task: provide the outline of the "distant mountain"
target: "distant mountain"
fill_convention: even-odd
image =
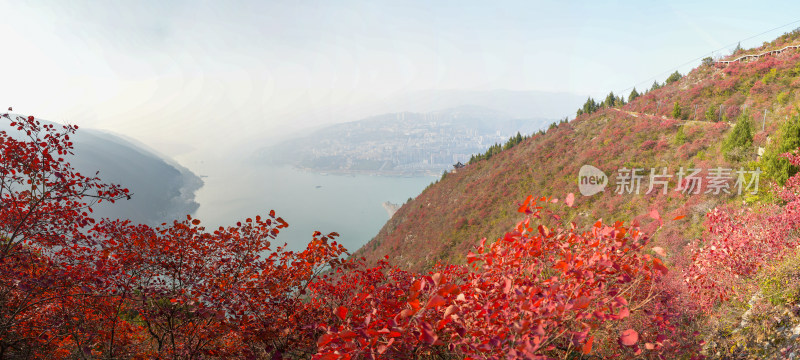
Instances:
[[[287,164],[318,171],[333,172],[360,172],[396,175],[423,174],[439,174],[458,162],[467,162],[473,154],[481,153],[496,143],[503,143],[516,133],[529,134],[542,128],[553,120],[530,118],[519,118],[485,107],[469,105],[422,113],[402,112],[379,115],[356,121],[327,126],[285,141],[277,145],[261,149],[257,154],[261,162]]]
[[[130,200],[120,200],[114,204],[102,203],[93,207],[95,217],[100,218],[129,219],[134,222],[155,225],[193,213],[200,205],[194,201],[194,192],[202,186],[202,180],[187,169],[134,141],[125,139],[121,136],[102,131],[88,129],[81,127],[72,138],[74,145],[74,155],[67,158],[74,168],[85,175],[93,175],[99,171],[98,177],[104,182],[118,184],[129,189],[133,195]],[[8,122],[0,124],[0,129],[9,129]],[[10,114],[13,120],[15,114]]]
[[[515,118],[538,118],[559,119],[572,114],[574,109],[581,105],[586,99],[586,95],[581,95],[563,92],[531,91],[499,90],[486,91],[470,90],[430,90],[414,92],[400,96],[388,102],[382,104],[383,111],[394,111],[430,112],[439,109],[452,108],[467,104],[479,107],[494,109]]]

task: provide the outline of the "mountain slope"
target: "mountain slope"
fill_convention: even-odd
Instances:
[[[81,128],[74,137],[76,155],[70,159],[76,169],[87,174],[92,174],[98,171],[102,181],[119,184],[129,189],[134,194],[130,200],[120,201],[114,204],[98,204],[95,208],[95,214],[99,217],[129,219],[135,222],[154,225],[182,218],[196,211],[199,206],[194,200],[194,192],[202,186],[202,180],[189,170],[151,151],[113,134],[94,130]]]
[[[782,122],[798,113],[800,102],[800,51],[786,51],[748,63],[718,64],[708,61],[678,80],[656,87],[627,104],[617,107],[604,107],[595,112],[578,116],[575,120],[531,137],[522,143],[487,160],[472,164],[454,174],[448,174],[398,211],[375,238],[354,254],[372,261],[388,253],[398,265],[416,270],[429,268],[438,261],[463,261],[462,255],[483,237],[495,239],[522,217],[516,211],[518,203],[530,194],[561,197],[570,192],[578,194],[577,174],[583,165],[592,165],[601,169],[609,178],[609,185],[603,193],[588,197],[578,196],[575,209],[567,220],[590,223],[599,218],[640,222],[646,232],[656,228],[647,214],[655,208],[666,218],[687,216],[682,220],[666,224],[655,240],[670,250],[671,254],[679,254],[688,240],[699,235],[705,212],[717,205],[730,202],[752,201],[754,197],[710,193],[690,194],[675,191],[679,169],[698,168],[704,169],[723,168],[750,170],[762,166],[756,161],[758,148],[767,147]],[[647,178],[642,183],[641,194],[616,194],[613,180],[620,168],[644,168],[648,177],[650,167],[659,172],[664,166],[672,176],[666,196],[657,190],[647,196]],[[722,147],[736,117],[747,114],[755,129],[752,146],[735,155]],[[793,32],[750,52],[762,52],[800,42],[800,34]],[[673,261],[682,261],[681,256],[673,256]],[[762,178],[761,193],[767,187]]]
[[[107,132],[84,128],[80,128],[71,138],[74,143],[73,156],[66,157],[76,170],[89,176],[96,174],[105,182],[118,184],[129,189],[132,194],[131,199],[119,201],[113,204],[107,203],[96,204],[93,208],[95,218],[129,219],[135,223],[154,225],[181,218],[196,211],[199,205],[194,200],[194,192],[202,186],[202,180],[189,170],[168,159],[161,156],[139,144]],[[12,134],[17,130],[10,129],[7,122],[0,125],[0,130],[5,130]],[[13,118],[19,115],[9,114]],[[39,120],[45,123],[51,123],[44,120]]]

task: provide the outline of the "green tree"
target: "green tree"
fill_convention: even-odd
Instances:
[[[679,126],[678,130],[674,139],[674,144],[678,146],[683,145],[686,141],[686,136],[684,130],[684,126]]]
[[[670,75],[666,80],[666,84],[671,84],[679,80],[684,76],[677,71],[676,71]]]
[[[722,148],[726,158],[730,160],[739,161],[746,159],[752,152],[753,140],[753,127],[748,113],[744,112],[738,118],[737,122],[727,138],[723,141]]]
[[[681,116],[682,110],[680,104],[676,101],[674,104],[673,109],[671,114],[672,118],[679,119]]]
[[[707,57],[702,59],[702,66],[707,66],[712,65],[714,61],[713,60],[711,57]]]
[[[612,90],[607,96],[604,102],[603,103],[604,106],[608,107],[612,107],[616,106],[616,101],[617,99]]]
[[[663,86],[659,84],[658,81],[654,81],[654,82],[649,91],[653,91],[658,89],[662,87]]]
[[[716,110],[717,106],[711,105],[705,112],[704,116],[706,121],[718,122],[719,121],[719,117],[717,115]]]
[[[640,96],[640,95],[637,91],[635,87],[634,87],[629,96],[628,102],[633,102],[636,98]]]
[[[586,114],[590,114],[596,111],[600,106],[600,104],[596,103],[596,101],[590,97],[589,97],[585,103],[584,104],[582,108],[577,111],[577,115]]]
[[[778,184],[783,185],[787,179],[798,172],[798,168],[790,164],[788,160],[780,156],[781,154],[797,150],[800,146],[800,116],[796,116],[791,119],[783,123],[779,131],[778,141],[773,141],[767,148],[761,161],[764,171],[764,177],[775,180]]]

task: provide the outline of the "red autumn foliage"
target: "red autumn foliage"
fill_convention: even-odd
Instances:
[[[426,275],[403,271],[383,261],[372,268],[357,260],[340,260],[347,251],[333,240],[338,234],[315,234],[305,251],[293,253],[271,243],[288,224],[271,210],[267,218],[255,217],[226,228],[206,229],[192,217],[154,228],[121,220],[104,220],[97,223],[89,216],[94,201],[115,201],[128,195],[127,190],[76,173],[63,157],[72,151],[69,136],[76,128],[67,126],[60,132],[31,118],[16,118],[17,134],[0,133],[2,152],[3,248],[0,272],[0,334],[0,354],[14,358],[252,358],[311,357],[334,358],[434,356],[545,357],[573,352],[597,354],[640,354],[645,349],[655,354],[665,351],[666,312],[659,310],[660,296],[656,284],[667,271],[661,260],[642,252],[650,240],[635,228],[598,223],[584,231],[574,225],[561,229],[558,215],[545,208],[557,200],[529,197],[518,210],[528,216],[509,233],[489,245],[483,240],[475,253],[467,254],[470,265],[439,267],[436,273]],[[631,340],[632,330],[652,346]],[[571,207],[576,199],[570,194],[564,202]]]
[[[800,244],[800,240],[795,235],[800,223],[800,175],[795,175],[788,180],[782,189],[776,189],[779,196],[786,204],[782,206],[770,205],[755,210],[750,208],[736,209],[728,207],[714,209],[707,214],[706,229],[703,239],[690,244],[688,249],[691,256],[691,264],[684,269],[683,277],[698,308],[704,311],[710,311],[715,304],[729,299],[738,293],[733,288],[759,271],[768,263],[777,262]],[[793,165],[800,165],[800,156],[795,153],[783,154]]]
[[[511,172],[491,162],[488,177],[472,181],[467,170],[450,176],[451,181],[465,181],[467,190],[489,186],[503,198],[476,198],[480,206],[463,205],[448,212],[457,217],[456,229],[467,229],[486,220],[490,208],[519,209],[526,218],[494,242],[484,240],[466,256],[467,265],[442,265],[427,274],[404,271],[384,260],[371,267],[365,260],[342,260],[347,251],[333,240],[339,235],[315,233],[306,250],[293,253],[271,243],[288,224],[273,212],[226,228],[206,229],[190,217],[154,228],[121,220],[96,222],[90,215],[93,203],[129,197],[127,190],[75,172],[65,158],[73,150],[69,138],[78,127],[42,125],[34,119],[6,116],[16,131],[0,133],[0,227],[0,358],[388,358],[452,357],[473,358],[551,358],[577,355],[670,358],[678,354],[696,354],[698,344],[685,328],[687,309],[705,311],[734,295],[733,286],[798,245],[793,235],[800,224],[797,214],[800,179],[792,177],[780,194],[787,205],[753,211],[722,208],[709,212],[705,237],[688,248],[691,258],[677,271],[667,271],[664,247],[649,248],[650,238],[634,226],[599,222],[586,228],[561,220],[571,209],[551,210],[553,199],[528,197],[521,205],[506,202],[530,169],[521,167]],[[641,114],[634,116],[606,109],[596,114],[629,126],[605,127],[586,157],[603,153],[623,159],[635,156],[624,144],[635,143],[649,149],[666,147],[668,137],[642,138],[647,129],[676,127],[677,121]],[[756,84],[751,93],[774,94],[776,88],[753,77],[785,65],[766,60],[744,66],[732,65],[710,83],[679,94],[675,85],[659,90],[661,95],[675,96],[683,104],[697,104],[705,89],[729,82],[731,92],[742,84]],[[539,145],[551,159],[569,158],[574,127],[567,123],[519,147]],[[709,140],[724,130],[724,123],[687,130],[687,137],[697,139],[680,150],[687,159],[707,147]],[[746,99],[738,94],[721,95],[711,107],[724,102],[729,118],[739,112]],[[648,94],[629,107],[656,112],[655,94]],[[655,219],[642,228],[652,234],[664,220],[657,210],[636,219]],[[576,174],[574,163],[562,162],[557,171]],[[425,218],[441,209],[422,210],[414,216]],[[623,198],[617,197],[603,205],[615,209]],[[649,197],[659,209],[665,197]],[[570,194],[564,202],[571,208],[576,198]],[[517,156],[518,152],[508,151],[497,158]],[[793,164],[800,165],[797,155],[788,155]],[[659,113],[670,111],[662,102]]]
[[[0,356],[15,358],[225,358],[234,357],[309,356],[315,352],[319,331],[310,325],[330,316],[314,299],[308,299],[306,286],[325,269],[338,267],[345,250],[333,240],[338,234],[316,234],[304,252],[290,252],[269,242],[288,224],[271,211],[268,218],[255,217],[230,227],[208,231],[192,218],[155,228],[107,219],[97,223],[89,216],[93,202],[118,200],[128,195],[128,190],[76,173],[65,159],[73,147],[68,137],[77,129],[66,125],[61,131],[50,125],[43,125],[31,118],[5,116],[17,132],[0,132],[2,196],[0,271]]]
[[[598,222],[587,231],[580,231],[575,226],[548,228],[545,223],[559,218],[544,207],[553,199],[529,197],[518,210],[529,215],[514,230],[492,244],[487,244],[485,239],[466,257],[469,265],[441,267],[436,273],[423,276],[402,271],[382,262],[376,267],[338,275],[332,288],[327,282],[314,288],[323,298],[338,298],[329,307],[343,306],[350,310],[348,318],[326,326],[326,334],[319,339],[319,358],[403,358],[449,354],[469,358],[546,358],[572,353],[634,356],[647,348],[637,342],[639,334],[653,342],[648,350],[663,351],[669,314],[656,305],[661,302],[657,284],[667,270],[660,259],[641,252],[650,240],[636,229],[626,228],[620,222],[611,226]],[[651,324],[636,330],[622,328],[631,323]],[[343,288],[348,297],[335,297]],[[567,202],[570,206],[575,197],[569,196]]]

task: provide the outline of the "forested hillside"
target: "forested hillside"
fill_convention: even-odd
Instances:
[[[647,223],[646,214],[653,208],[663,213],[686,216],[684,223],[663,229],[657,240],[678,253],[691,238],[700,236],[705,213],[716,206],[730,203],[753,202],[767,196],[770,182],[785,181],[787,174],[770,171],[778,153],[793,149],[793,145],[776,140],[779,128],[794,126],[800,101],[800,51],[789,51],[748,63],[716,64],[709,59],[685,76],[674,74],[663,84],[657,83],[641,94],[634,88],[625,104],[612,94],[604,102],[589,99],[573,121],[557,124],[486,161],[479,161],[444,177],[398,211],[375,238],[355,254],[375,260],[388,252],[398,265],[415,270],[428,269],[438,261],[464,262],[464,253],[483,237],[496,238],[520,219],[516,211],[520,200],[532,193],[544,194],[578,193],[578,172],[583,165],[592,165],[602,170],[609,178],[609,186],[600,194],[578,198],[569,219],[588,222],[609,218]],[[697,194],[677,191],[677,175],[681,168],[713,169],[718,167],[728,169],[749,171],[761,168],[759,195],[705,194],[705,187]],[[640,194],[619,193],[614,185],[619,169],[641,168],[644,175]],[[660,186],[647,195],[651,167],[660,175],[664,168],[672,176],[666,196]],[[751,139],[742,144],[725,145],[738,119],[745,119]],[[781,47],[800,40],[796,34],[792,32],[752,52]],[[758,156],[759,147],[765,150],[766,160]]]

